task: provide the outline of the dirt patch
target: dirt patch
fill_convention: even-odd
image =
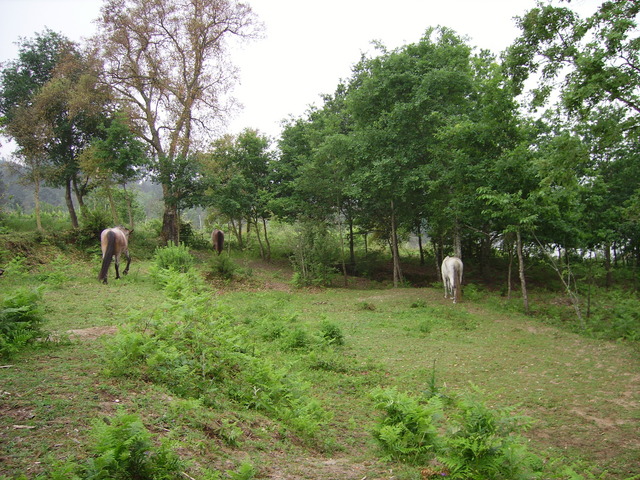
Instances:
[[[101,327],[93,327],[84,329],[72,330],[67,331],[67,333],[71,339],[86,340],[94,340],[102,336],[107,335],[114,335],[117,331],[118,327],[114,326],[103,326]]]

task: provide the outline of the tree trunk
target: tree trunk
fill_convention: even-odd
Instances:
[[[528,295],[526,285],[526,281],[524,271],[524,261],[522,244],[521,231],[518,229],[516,233],[517,239],[517,252],[519,264],[519,273],[525,312],[527,315],[529,312],[529,306]]]
[[[80,209],[81,214],[84,218],[86,212],[86,208],[84,202],[84,195],[86,192],[86,185],[82,187],[78,186],[78,183],[75,174],[72,178],[72,182],[73,192],[75,193]]]
[[[457,218],[455,222],[454,243],[454,255],[461,259],[462,259],[462,254],[461,237],[459,224]]]
[[[263,226],[264,236],[266,247],[266,258],[269,263],[271,259],[271,252],[270,243],[267,230],[267,223],[265,218],[263,216],[262,220]]]
[[[34,202],[35,206],[36,226],[38,232],[43,232],[43,229],[41,219],[40,195],[40,180],[39,175],[36,174],[34,181]]]
[[[604,251],[604,263],[606,274],[606,281],[605,285],[608,290],[612,285],[612,280],[611,257],[611,243],[606,242],[603,249]]]
[[[350,217],[349,222],[349,240],[350,262],[350,273],[355,273],[356,260],[355,257],[355,243],[353,225],[353,221]],[[366,236],[365,238],[365,255],[366,253]]]
[[[393,275],[394,287],[398,287],[403,280],[399,257],[398,242],[396,227],[395,208],[393,199],[391,202],[391,245],[393,261]]]
[[[422,267],[425,263],[425,259],[423,246],[422,239],[422,234],[420,226],[418,226],[417,232],[419,251],[420,260],[420,264]]]
[[[134,223],[134,219],[132,203],[132,198],[133,192],[128,192],[126,188],[126,183],[123,183],[122,186],[124,193],[125,198],[127,207],[127,211],[129,219],[129,228],[132,232],[135,226]]]
[[[168,245],[171,241],[175,246],[179,245],[179,241],[178,214],[177,209],[173,206],[165,204],[165,209],[163,215],[162,233],[161,234],[164,245]]]
[[[513,253],[513,246],[512,239],[509,239],[507,244],[508,252],[508,273],[507,284],[508,282],[507,289],[507,299],[511,299],[512,285],[512,268],[514,256]]]
[[[79,226],[78,220],[72,198],[71,178],[67,178],[65,186],[65,199],[69,213],[72,226],[72,228],[78,228]]]
[[[441,248],[439,248],[438,242],[432,237],[432,244],[434,252],[435,265],[435,269],[438,281],[441,282],[443,281],[442,277],[441,268],[441,263],[443,259],[441,257]]]
[[[256,217],[253,221],[256,227],[255,229],[256,231],[256,235],[259,245],[261,258],[262,260],[266,260],[266,256],[265,251],[261,237],[260,233],[260,229],[258,227],[257,223],[257,219]],[[250,222],[247,222],[248,227],[249,229]]]

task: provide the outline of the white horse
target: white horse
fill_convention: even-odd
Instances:
[[[453,299],[453,303],[457,303],[461,296],[461,287],[463,272],[463,263],[460,258],[446,256],[442,263],[441,270],[445,293],[444,297],[449,299],[448,294],[450,294]]]

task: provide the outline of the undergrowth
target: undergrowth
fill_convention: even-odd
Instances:
[[[297,377],[286,364],[276,365],[261,354],[260,345],[252,340],[247,326],[238,321],[224,308],[215,305],[201,278],[193,272],[181,273],[171,269],[163,272],[162,283],[167,293],[167,302],[159,307],[150,315],[131,316],[130,324],[107,342],[105,364],[108,375],[135,377],[163,385],[180,398],[198,398],[206,407],[220,407],[230,401],[244,408],[254,409],[283,422],[304,438],[312,439],[330,416],[309,393],[309,387]]]
[[[43,287],[35,289],[21,288],[0,301],[0,358],[10,358],[28,345],[41,338],[46,337],[46,332],[42,329],[45,321],[43,309],[41,305]]]

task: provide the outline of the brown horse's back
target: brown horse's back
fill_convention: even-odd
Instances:
[[[215,229],[212,233],[212,242],[214,250],[220,255],[220,254],[223,250],[224,246],[224,234],[221,230]]]
[[[98,280],[106,284],[109,267],[114,256],[116,260],[115,266],[116,272],[116,279],[119,278],[119,258],[121,254],[124,254],[127,260],[127,266],[122,274],[127,274],[130,263],[130,257],[128,251],[128,236],[130,231],[122,227],[104,229],[101,233],[101,247],[103,255],[102,266],[98,278]]]

